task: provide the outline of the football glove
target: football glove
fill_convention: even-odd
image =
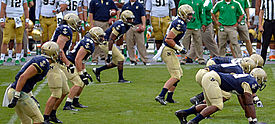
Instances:
[[[91,76],[89,76],[91,75],[86,72],[82,73],[92,82],[93,82],[93,80]]]
[[[40,105],[38,100],[33,96],[30,97],[36,102],[36,103],[38,107],[39,109],[40,107]]]
[[[67,66],[67,70],[68,72],[73,74],[75,69],[75,66],[73,64],[69,64],[71,65]]]
[[[258,97],[259,96],[254,96],[253,99],[253,103],[256,104],[257,107],[263,107],[263,103],[261,101]]]
[[[89,84],[88,79],[84,74],[80,74],[82,75],[79,75],[84,84],[87,85]]]
[[[10,108],[14,108],[15,107],[20,96],[20,92],[16,91],[15,92],[14,96],[8,106]]]
[[[109,63],[112,61],[112,51],[109,51],[108,54],[106,62]]]
[[[179,52],[182,54],[186,54],[187,52],[185,48],[182,48]]]

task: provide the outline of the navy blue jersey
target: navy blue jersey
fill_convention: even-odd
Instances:
[[[111,18],[110,14],[110,10],[113,9],[118,10],[118,9],[113,1],[114,0],[91,0],[89,7],[89,13],[92,13],[93,15],[93,19],[99,21],[107,21]]]
[[[119,38],[123,36],[123,34],[125,34],[130,28],[131,27],[127,25],[122,22],[122,20],[119,20],[117,21],[108,28],[105,32],[105,34],[104,39],[108,41],[112,32],[117,36],[117,39],[121,39]]]
[[[231,63],[231,61],[232,59],[228,57],[213,57],[212,60],[217,64]]]
[[[244,94],[244,90],[241,85],[245,82],[248,83],[252,91],[252,93],[256,93],[258,88],[258,84],[254,77],[253,77],[248,74],[232,74],[217,72],[219,75],[221,79],[221,83],[220,88],[225,91],[228,92],[230,92],[238,94]]]
[[[124,10],[128,10],[132,11],[135,17],[134,22],[135,26],[137,24],[141,24],[142,22],[141,17],[144,16],[145,16],[145,10],[142,4],[137,1],[133,4],[132,6],[130,2],[127,2],[122,8],[122,13]]]
[[[68,60],[74,64],[75,64],[75,59],[77,55],[77,54],[81,47],[82,47],[88,52],[83,59],[83,61],[84,61],[88,60],[93,53],[95,48],[95,46],[92,39],[88,38],[89,37],[84,36],[84,38],[75,45],[73,50],[69,52],[69,54],[67,56]]]
[[[69,49],[70,43],[71,45],[72,35],[73,33],[71,28],[67,25],[60,24],[56,29],[54,33],[54,35],[53,35],[51,40],[55,42],[57,42],[58,36],[61,35],[67,36],[69,39],[69,41],[66,41],[66,43],[63,49],[64,53],[66,54],[66,53]]]
[[[42,80],[46,76],[48,71],[50,67],[49,61],[43,56],[36,56],[24,64],[20,71],[19,71],[15,77],[15,81],[12,83],[11,87],[15,89],[16,89],[17,82],[19,78],[25,71],[30,65],[32,65],[37,69],[38,73],[34,76],[27,80],[23,88],[22,89],[23,92],[29,93],[33,88],[36,83]]]
[[[173,39],[177,45],[181,46],[181,44],[179,40],[183,37],[186,31],[186,23],[180,18],[175,19],[172,23],[171,23],[169,27],[169,31],[171,31],[175,33],[176,37]],[[170,46],[165,42],[165,39],[164,42],[165,45],[171,48],[174,48]],[[167,33],[165,37],[164,39],[167,37]]]
[[[244,74],[243,69],[237,64],[219,64],[215,65],[212,65],[208,67],[210,69],[208,70],[213,70],[217,72],[228,73],[243,74]]]

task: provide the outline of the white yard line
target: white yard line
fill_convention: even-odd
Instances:
[[[42,83],[41,83],[33,93],[34,97],[35,96],[44,88],[47,83],[47,80],[46,80]],[[16,113],[14,114],[13,115],[7,124],[14,124],[14,123],[17,119],[18,117]]]

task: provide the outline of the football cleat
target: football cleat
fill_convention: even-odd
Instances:
[[[5,60],[0,60],[0,65],[3,65],[4,61]]]
[[[151,66],[151,63],[145,63],[144,61],[144,65],[147,66]]]
[[[51,121],[55,123],[64,123],[55,116],[50,116],[49,119],[49,121]]]
[[[20,65],[20,64],[19,60],[15,60],[15,65]]]
[[[203,102],[204,98],[204,97],[203,93],[199,93],[201,94],[198,94],[195,96],[191,98],[190,97],[190,102],[195,105],[197,105]]]
[[[130,66],[134,66],[137,65],[137,62],[133,61],[131,61]]]
[[[100,77],[100,72],[95,71],[98,69],[94,68],[93,67],[93,72],[95,75],[98,82],[101,82]]]
[[[187,119],[187,115],[185,111],[183,110],[179,110],[175,112],[175,114],[181,123],[182,124],[186,124],[187,122],[186,117]]]
[[[191,58],[187,57],[186,58],[186,63],[193,63],[193,60]]]
[[[26,60],[23,56],[20,60],[22,62],[26,62]]]
[[[8,58],[7,61],[8,62],[12,62],[12,58]]]
[[[74,107],[70,106],[64,106],[63,110],[68,110],[75,111],[79,111],[79,109],[75,109]]]
[[[46,120],[42,123],[45,124],[54,124],[52,123],[48,120]]]
[[[79,103],[74,103],[72,104],[74,107],[81,108],[87,108],[88,106],[83,105]]]
[[[118,83],[133,83],[130,81],[126,80],[122,79],[124,80],[118,80]]]
[[[161,105],[165,105],[168,104],[164,101],[164,97],[158,96],[154,98],[156,99],[155,100],[161,104]]]

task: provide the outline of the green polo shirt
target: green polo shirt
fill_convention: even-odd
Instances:
[[[235,0],[231,0],[228,5],[225,1],[225,0],[221,1],[220,1],[216,3],[216,4],[211,11],[211,13],[215,14],[219,11],[220,13],[219,18],[219,22],[223,25],[227,26],[231,26],[237,23],[238,17],[239,16],[244,14],[244,12],[243,12],[239,3],[234,1]]]
[[[178,8],[179,7],[182,5],[186,4],[190,5],[193,9],[195,13],[194,15],[193,13],[193,18],[196,18],[194,19],[193,19],[189,22],[187,24],[187,29],[201,29],[202,23],[202,4],[203,4],[202,0],[180,0]]]
[[[201,24],[206,26],[210,24],[211,22],[212,24],[211,12],[212,6],[213,8],[212,0],[204,0],[203,6],[202,10],[204,14],[203,14],[202,18],[203,16],[202,20],[203,18],[202,22],[204,22]]]
[[[234,0],[238,2],[239,2],[243,10],[245,15],[244,16],[243,21],[246,17],[246,13],[245,9],[246,9],[250,7],[250,4],[248,0]]]

